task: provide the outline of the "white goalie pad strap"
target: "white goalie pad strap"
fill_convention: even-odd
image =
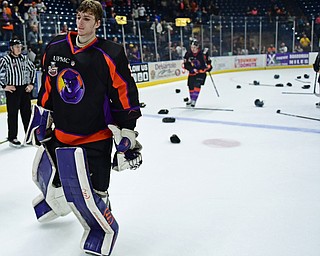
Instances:
[[[59,216],[64,216],[71,212],[71,210],[66,200],[62,187],[56,187],[52,184],[56,171],[54,164],[49,154],[46,149],[42,146],[40,146],[37,151],[33,164],[32,173],[32,178],[34,182],[38,187],[41,191],[46,202],[52,209],[55,214]],[[34,203],[36,203],[39,198],[35,199]]]
[[[46,223],[51,221],[59,217],[45,201],[43,194],[39,194],[32,202],[33,208],[35,209],[36,217],[37,215],[37,220],[42,223]]]

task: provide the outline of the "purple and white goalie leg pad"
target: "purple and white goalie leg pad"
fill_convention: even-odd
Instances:
[[[32,203],[35,211],[36,216],[39,222],[48,222],[60,216],[64,216],[71,212],[70,208],[66,201],[62,187],[55,187],[52,182],[56,173],[56,169],[50,156],[46,149],[42,146],[40,146],[37,151],[33,164],[32,174],[32,178],[34,182],[41,191],[42,192],[39,196],[34,199]]]
[[[74,147],[76,148],[69,147],[71,148],[57,148],[56,153],[60,177],[66,198],[70,206],[84,228],[84,233],[81,242],[81,247],[85,252],[97,255],[110,255],[114,246],[118,233],[118,224],[115,219],[106,203],[94,192],[91,182],[90,175],[88,170],[85,152],[80,148]]]

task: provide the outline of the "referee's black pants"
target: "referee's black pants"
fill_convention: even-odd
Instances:
[[[6,91],[7,120],[8,126],[8,139],[9,141],[17,138],[18,130],[18,114],[20,109],[20,113],[25,133],[27,130],[31,115],[31,93],[25,91],[26,86],[16,86],[16,91],[12,92],[13,93]]]

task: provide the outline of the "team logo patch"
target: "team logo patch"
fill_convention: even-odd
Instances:
[[[56,76],[57,76],[58,72],[58,67],[56,67],[56,62],[51,62],[51,64],[48,68],[48,74],[53,77]]]
[[[76,71],[72,69],[63,69],[59,74],[57,78],[57,89],[61,97],[64,101],[65,102],[71,104],[76,104],[80,102],[84,94],[85,90],[83,81],[80,74]]]

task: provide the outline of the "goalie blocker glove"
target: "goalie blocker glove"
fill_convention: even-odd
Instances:
[[[43,143],[51,139],[53,120],[50,111],[39,106],[33,104],[32,108],[32,112],[28,128],[26,133],[25,140],[25,144],[31,144],[34,146],[38,146]]]
[[[138,133],[129,129],[124,128],[120,129],[114,125],[107,125],[112,132],[114,136],[114,140],[116,145],[116,151],[113,160],[113,170],[120,171],[127,169],[137,169],[142,163],[142,157],[140,152],[143,146],[136,140]]]

